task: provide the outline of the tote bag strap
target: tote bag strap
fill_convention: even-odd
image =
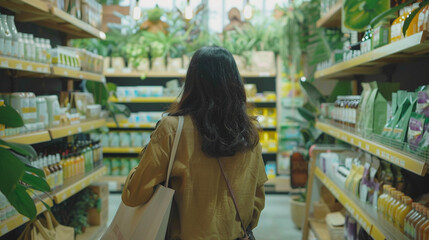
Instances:
[[[174,161],[178,145],[180,137],[182,132],[184,121],[184,117],[182,116],[178,116],[178,125],[176,133],[173,144],[172,150],[170,155],[170,159],[167,173],[167,177],[165,183],[165,187],[168,187],[169,181],[170,176]]]
[[[230,183],[225,172],[223,165],[220,159],[218,157],[217,160],[220,167],[221,171],[226,183],[231,196],[236,210],[236,212],[241,224],[241,226],[245,234],[245,237],[249,237],[247,235],[246,228],[245,228],[241,217],[239,212],[237,202],[233,191]]]

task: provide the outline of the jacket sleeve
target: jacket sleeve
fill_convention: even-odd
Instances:
[[[122,195],[122,201],[128,206],[134,207],[146,203],[152,196],[156,186],[166,180],[167,170],[169,159],[172,139],[174,139],[173,132],[163,118],[157,128],[151,135],[151,139],[149,143],[146,147],[142,155],[138,166],[130,172],[127,178]]]
[[[261,213],[265,206],[265,194],[264,185],[265,183],[268,179],[265,170],[264,162],[263,161],[260,146],[258,146],[258,157],[259,155],[258,164],[258,179],[255,194],[254,204],[253,211],[252,219],[250,223],[250,228],[253,229],[257,226],[259,219]]]

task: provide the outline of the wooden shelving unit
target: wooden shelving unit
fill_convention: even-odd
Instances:
[[[347,143],[355,146],[378,157],[403,168],[416,174],[423,176],[426,174],[428,167],[428,163],[424,159],[420,159],[416,156],[413,156],[403,151],[389,147],[383,145],[383,144],[371,141],[352,133],[346,131],[337,127],[333,126],[329,124],[318,121],[316,124],[316,128],[330,135]]]
[[[51,139],[48,130],[44,130],[42,131],[34,132],[26,134],[17,135],[5,137],[3,137],[0,139],[10,142],[24,144],[33,144],[50,141]]]
[[[97,179],[104,175],[106,173],[107,169],[106,167],[102,166],[88,173],[87,173],[83,176],[78,176],[65,180],[64,184],[60,189],[55,191],[52,193],[55,203],[58,204],[62,202],[76,193],[82,190],[88,186]]]
[[[58,138],[75,135],[76,134],[92,130],[99,128],[105,125],[105,119],[97,119],[99,120],[94,120],[83,122],[78,124],[56,127],[45,130],[23,134],[5,137],[0,138],[4,140],[16,143],[27,144],[35,144],[50,141]]]
[[[180,72],[152,72],[150,71],[146,73],[140,72],[105,72],[104,75],[105,77],[120,78],[118,77],[129,78],[139,78],[143,76],[147,78],[182,78],[186,77],[186,71]],[[248,78],[269,77],[274,77],[276,76],[275,72],[243,72],[240,77]]]
[[[35,0],[0,0],[0,6],[8,9],[16,13],[16,20],[20,22],[30,22],[66,33],[68,38],[90,38],[97,37],[95,38],[105,39],[105,33],[97,29],[84,21],[80,20],[56,7],[47,1]]]
[[[318,240],[330,240],[328,228],[326,223],[321,221],[318,221],[314,219],[310,219],[309,222],[310,222],[310,226],[313,231],[313,232]]]
[[[101,127],[105,125],[106,121],[105,119],[99,119],[95,120],[87,121],[77,124],[71,125],[58,127],[49,129],[49,133],[50,133],[52,139],[55,139],[80,133],[93,130]]]
[[[423,31],[398,41],[373,50],[360,56],[354,58],[350,60],[339,63],[325,69],[317,71],[315,74],[315,78],[320,79],[336,79],[349,78],[356,74],[361,75],[368,75],[378,73],[382,67],[390,63],[408,61],[411,59],[419,57],[419,55],[429,52],[429,41],[427,41],[427,32]]]
[[[342,1],[340,0],[323,16],[317,21],[316,25],[318,28],[323,27],[340,27],[341,25],[342,5]]]
[[[16,70],[22,73],[27,73],[28,76],[30,72],[33,77],[35,75],[48,77],[51,76],[65,77],[73,79],[91,80],[92,81],[105,82],[105,79],[103,75],[99,74],[82,71],[72,69],[63,67],[53,66],[47,64],[29,61],[15,58],[0,56],[0,68],[14,70]]]
[[[82,71],[72,69],[63,67],[53,66],[52,69],[52,75],[63,77],[67,77],[75,79],[89,80],[101,82],[105,82],[105,78],[103,75],[99,74]]]
[[[142,147],[103,147],[103,153],[119,153],[117,154],[124,153],[132,153],[137,154],[141,152],[142,151]]]
[[[115,125],[117,124],[113,122],[108,122],[106,125],[107,127],[112,128],[139,128],[150,129],[154,129],[156,125],[156,123],[119,123],[119,126]]]
[[[175,97],[135,97],[131,98],[113,98],[109,99],[110,102],[121,103],[171,103],[175,101],[176,101],[177,98]]]

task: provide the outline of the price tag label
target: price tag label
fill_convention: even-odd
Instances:
[[[65,71],[64,70],[63,75],[68,76],[69,75],[67,71]]]
[[[22,70],[23,68],[21,63],[17,63],[15,66],[16,69]]]
[[[261,77],[266,77],[270,76],[270,73],[268,72],[259,72],[258,76],[259,75]]]
[[[68,135],[72,135],[72,130],[68,130]]]
[[[71,192],[73,193],[71,194],[75,194],[76,191],[75,188],[72,188]]]
[[[6,224],[4,224],[4,225],[1,229],[0,231],[2,235],[8,232],[9,232],[9,230]]]
[[[8,68],[9,66],[8,61],[3,61],[0,63],[1,67]]]
[[[43,69],[41,67],[37,67],[36,70],[38,72],[43,72]]]
[[[49,73],[49,68],[45,67],[47,68],[43,68],[45,69],[43,70],[45,73]]]
[[[33,66],[32,65],[28,65],[27,68],[28,71],[33,71]]]
[[[81,183],[81,188],[84,188],[85,187],[85,183]]]
[[[82,131],[81,127],[78,127],[77,129],[78,133],[81,133]]]
[[[84,78],[82,74],[79,74],[79,78],[82,79]]]

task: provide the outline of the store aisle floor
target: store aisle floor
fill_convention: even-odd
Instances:
[[[293,224],[290,215],[290,196],[286,195],[266,195],[266,206],[262,213],[258,226],[254,231],[256,239],[261,240],[296,240],[301,239],[301,231],[296,228]],[[120,194],[110,194],[109,201],[109,216],[108,223],[110,224],[119,205],[121,201]]]

